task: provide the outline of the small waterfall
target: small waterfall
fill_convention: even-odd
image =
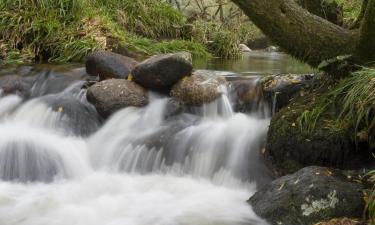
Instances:
[[[89,139],[89,147],[92,151],[94,165],[120,171],[135,173],[163,173],[185,175],[190,175],[200,178],[214,179],[222,184],[226,184],[225,180],[232,181],[233,177],[245,181],[256,181],[263,178],[267,179],[263,172],[267,170],[259,160],[259,151],[268,127],[269,120],[238,113],[233,113],[227,95],[224,95],[216,101],[201,108],[202,117],[193,116],[186,114],[179,115],[166,121],[163,120],[168,98],[153,99],[148,107],[142,109],[132,108],[124,109],[115,114],[100,131]],[[256,174],[264,174],[259,176]]]
[[[89,171],[89,167],[87,163],[85,148],[85,144],[80,140],[65,138],[52,134],[50,134],[43,130],[10,124],[2,124],[0,128],[0,178],[6,180],[15,180],[24,182],[31,181],[51,181],[57,177],[69,177],[71,178],[81,176]]]
[[[32,87],[30,100],[14,95],[0,96],[0,224],[27,225],[59,225],[64,224],[85,225],[89,224],[98,225],[108,224],[145,225],[151,224],[167,225],[206,224],[261,225],[266,224],[255,215],[246,201],[255,191],[256,185],[269,181],[268,171],[261,161],[259,152],[262,147],[269,122],[264,108],[259,107],[248,113],[238,113],[233,110],[233,100],[230,87],[222,86],[220,90],[223,94],[215,101],[200,107],[185,108],[182,113],[170,113],[171,99],[150,92],[150,104],[143,108],[128,107],[121,110],[110,117],[104,124],[94,107],[86,101],[86,91],[82,89],[85,79],[85,75],[78,79],[54,72],[42,70],[38,72],[30,70],[35,77]]]

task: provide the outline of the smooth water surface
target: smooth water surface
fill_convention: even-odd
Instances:
[[[219,58],[205,59],[198,59],[194,60],[194,69],[202,69],[222,71],[230,71],[236,73],[247,75],[258,75],[281,74],[299,74],[312,73],[313,69],[309,66],[303,63],[284,53],[280,52],[272,52],[254,51],[252,52],[244,53],[242,57],[238,59],[223,59]]]

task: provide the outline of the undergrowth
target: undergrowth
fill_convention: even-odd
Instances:
[[[306,110],[298,119],[301,129],[310,133],[314,131],[316,126],[317,121],[321,119],[324,114],[330,113],[332,117],[336,118],[334,125],[327,125],[327,128],[332,128],[332,129],[346,125],[350,127],[350,129],[354,131],[354,140],[357,141],[359,140],[369,142],[371,148],[375,148],[375,141],[374,137],[375,129],[375,69],[369,68],[363,68],[362,70],[355,72],[349,77],[343,80],[331,91],[329,91],[321,96],[315,105],[310,110]]]
[[[343,6],[344,14],[344,20],[347,21],[354,21],[359,16],[361,9],[362,0],[336,0],[337,3]]]
[[[184,23],[184,17],[167,4],[159,0],[136,0],[112,0],[108,1],[100,0],[0,0],[0,58],[8,63],[40,61],[58,62],[81,61],[89,53],[97,49],[104,49],[115,50],[115,48],[126,48],[138,54],[146,56],[161,53],[181,51],[190,51],[194,56],[206,57],[210,55],[203,45],[195,41],[178,39],[170,41],[155,39],[163,37],[175,37],[179,34],[167,28]],[[140,25],[144,27],[143,31],[139,29]]]
[[[370,192],[368,197],[367,198],[367,203],[366,207],[368,219],[369,219],[369,223],[370,225],[374,225],[375,223],[375,183],[375,170],[369,172],[370,179],[370,182],[374,184],[371,191]]]

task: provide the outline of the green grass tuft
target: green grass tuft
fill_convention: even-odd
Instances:
[[[326,114],[330,114],[330,118],[336,118],[335,123],[325,126],[334,130],[337,128],[348,127],[353,133],[353,139],[356,141],[365,141],[369,143],[371,148],[375,147],[375,74],[375,69],[369,68],[363,68],[362,70],[355,72],[349,77],[341,81],[333,90],[326,93],[319,97],[319,99],[312,109],[306,111],[300,116],[298,120],[302,129],[311,133],[314,131],[317,121],[321,119]]]

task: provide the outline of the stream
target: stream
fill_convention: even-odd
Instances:
[[[117,112],[105,121],[98,116],[95,109],[86,99],[85,80],[89,79],[81,66],[61,66],[29,66],[0,70],[1,75],[19,75],[27,78],[30,86],[29,93],[22,95],[5,95],[0,91],[0,225],[194,225],[260,225],[268,224],[255,215],[247,201],[260,185],[268,182],[272,179],[260,156],[270,120],[270,110],[264,105],[246,114],[234,112],[230,86],[225,87],[225,94],[215,102],[180,113],[174,113],[168,97],[155,93],[149,93],[150,104],[143,108],[128,107]],[[195,69],[225,70],[229,74],[259,75],[274,73],[308,73],[310,69],[281,53],[251,53],[238,60],[226,61],[215,59],[208,61],[195,61]]]

